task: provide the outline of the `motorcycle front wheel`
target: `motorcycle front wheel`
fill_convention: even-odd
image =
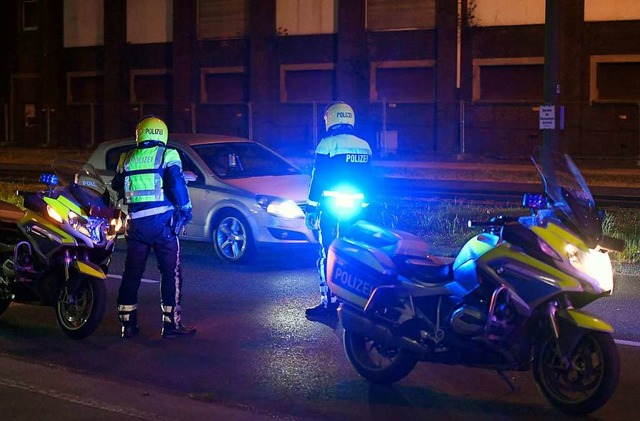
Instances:
[[[568,359],[568,364],[563,362],[558,352],[555,339],[551,337],[544,342],[535,355],[533,365],[534,377],[538,388],[545,398],[555,407],[562,412],[572,415],[581,415],[588,414],[602,407],[609,399],[617,386],[619,375],[620,365],[618,349],[611,335],[607,333],[592,331],[582,336]]]
[[[363,377],[372,383],[383,384],[390,384],[400,380],[408,375],[417,364],[417,359],[406,351],[400,349],[385,347],[378,343],[368,338],[345,329],[344,334],[344,348],[349,361],[356,371]]]
[[[106,306],[106,288],[103,280],[88,277],[80,282],[78,287],[74,294],[71,295],[67,287],[62,288],[57,302],[55,308],[57,321],[62,330],[70,337],[74,339],[84,339],[94,332],[103,318]]]
[[[11,290],[8,281],[0,275],[0,315],[4,313],[8,308],[12,300]]]

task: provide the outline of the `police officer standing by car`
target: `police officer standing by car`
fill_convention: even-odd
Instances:
[[[355,116],[354,111],[350,105],[340,101],[327,105],[324,115],[326,134],[317,146],[307,202],[308,206],[305,221],[309,230],[318,230],[321,249],[317,265],[320,277],[320,302],[317,306],[306,309],[305,314],[308,319],[335,316],[338,305],[327,284],[326,261],[329,246],[339,233],[340,221],[331,213],[324,210],[322,205],[324,192],[331,191],[345,185],[364,194],[364,201],[368,201],[371,178],[371,149],[368,143],[354,134]],[[342,222],[342,229],[347,228],[343,225],[349,222]]]
[[[136,128],[136,139],[137,147],[121,155],[112,186],[128,206],[130,221],[126,232],[127,252],[124,271],[117,299],[118,315],[122,328],[122,338],[129,338],[138,334],[137,315],[137,301],[138,291],[150,251],[154,250],[161,276],[161,303],[163,318],[161,335],[165,338],[183,337],[195,334],[196,328],[183,325],[181,319],[182,276],[180,264],[180,246],[178,236],[181,228],[191,220],[192,207],[178,152],[166,146],[168,138],[168,129],[163,120],[155,116],[146,116],[140,120]]]

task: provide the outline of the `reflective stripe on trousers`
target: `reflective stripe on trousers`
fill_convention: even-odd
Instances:
[[[161,275],[160,289],[164,321],[164,307],[168,308],[168,315],[175,322],[180,320],[180,304],[182,293],[182,279],[179,256],[180,250],[178,239],[167,224],[171,216],[167,216],[166,220],[157,221],[152,217],[132,220],[130,228],[127,234],[127,253],[124,272],[118,295],[117,303],[122,306],[135,305],[138,301],[138,292],[149,255],[152,249],[155,255]]]
[[[165,305],[164,300],[161,305],[163,316],[163,323],[171,323],[175,326],[179,325],[181,318],[180,304],[181,298],[181,293],[182,279],[180,271],[180,244],[176,236],[177,247],[176,258],[176,263],[173,274],[174,276],[173,280],[175,289],[174,298],[175,305]]]
[[[335,303],[338,299],[331,293],[326,279],[327,273],[326,262],[328,249],[330,245],[337,236],[339,227],[339,224],[337,220],[326,212],[321,212],[319,217],[320,221],[319,224],[320,228],[319,230],[320,256],[317,262],[317,266],[320,277],[319,289],[322,303],[326,305],[329,301],[330,296],[330,303]]]
[[[117,308],[118,313],[118,317],[121,322],[128,322],[130,319],[133,312],[137,311],[137,304],[134,304],[130,305],[118,305]]]

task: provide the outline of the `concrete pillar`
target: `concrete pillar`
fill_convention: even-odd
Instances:
[[[275,104],[279,102],[279,70],[275,44],[276,0],[251,0],[249,15],[249,82],[252,116],[251,120],[253,137],[256,140],[271,143],[279,136],[276,130],[277,124],[271,124],[277,117]]]
[[[129,67],[127,57],[126,30],[127,0],[109,0],[104,2],[104,111],[104,139],[108,140],[134,134],[134,129],[130,123],[131,117],[127,111],[130,107],[129,100]]]
[[[560,75],[561,85],[560,102],[565,108],[565,128],[561,137],[563,141],[563,150],[569,154],[584,154],[581,138],[582,131],[581,126],[583,107],[588,107],[589,91],[583,91],[583,87],[589,86],[588,80],[589,76],[588,72],[589,66],[588,61],[585,57],[585,53],[583,45],[584,33],[584,0],[562,0],[562,6],[559,13],[560,37]]]
[[[353,107],[356,114],[356,132],[367,140],[373,148],[375,144],[375,130],[370,122],[369,113],[370,64],[369,60],[366,24],[366,0],[336,1],[338,9],[338,26],[335,71],[335,88],[334,99],[345,101]]]
[[[196,110],[191,108],[197,103],[199,83],[199,76],[197,62],[197,0],[173,0],[173,73],[172,77],[173,85],[173,101],[172,132],[188,132],[195,131],[195,127],[192,127],[192,115]]]
[[[64,119],[63,106],[65,102],[65,92],[66,81],[64,67],[64,61],[60,59],[63,55],[63,0],[51,0],[44,3],[45,11],[42,21],[42,28],[41,32],[43,51],[43,66],[42,70],[44,91],[43,105],[44,127],[44,144],[48,146],[57,144],[65,139],[59,139],[60,127]]]
[[[435,80],[435,113],[434,142],[435,152],[452,153],[459,152],[459,141],[458,137],[459,121],[459,111],[456,84],[457,58],[457,24],[458,6],[457,1],[447,0],[436,0],[436,57]]]
[[[250,52],[249,64],[250,76],[250,89],[252,101],[273,101],[278,99],[278,88],[277,83],[279,79],[278,74],[277,57],[274,51],[276,11],[276,0],[250,0],[249,44]]]

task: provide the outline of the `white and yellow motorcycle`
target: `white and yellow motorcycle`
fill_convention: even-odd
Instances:
[[[122,230],[124,215],[117,207],[102,179],[91,165],[73,161],[57,160],[52,165],[55,173],[41,175],[40,180],[46,188],[34,193],[18,192],[24,199],[25,210],[6,202],[0,202],[0,314],[4,313],[12,301],[54,306],[58,325],[71,338],[82,339],[93,333],[103,318],[107,298],[105,284],[106,274],[117,236]]]
[[[602,235],[602,214],[599,210],[578,168],[568,156],[540,147],[534,162],[543,180],[546,194],[526,194],[523,202],[532,212],[519,218],[499,217],[487,222],[477,223],[485,231],[466,242],[453,262],[430,256],[428,244],[418,237],[402,231],[388,229],[361,221],[352,226],[348,233],[332,242],[328,258],[328,283],[341,302],[338,312],[344,331],[344,347],[349,361],[360,375],[374,383],[393,383],[407,376],[419,361],[492,369],[499,372],[532,370],[539,391],[554,407],[567,414],[585,414],[595,411],[607,402],[616,388],[620,366],[618,350],[612,336],[613,328],[605,321],[580,309],[589,303],[613,292],[613,274],[608,251],[624,249],[624,242]]]

